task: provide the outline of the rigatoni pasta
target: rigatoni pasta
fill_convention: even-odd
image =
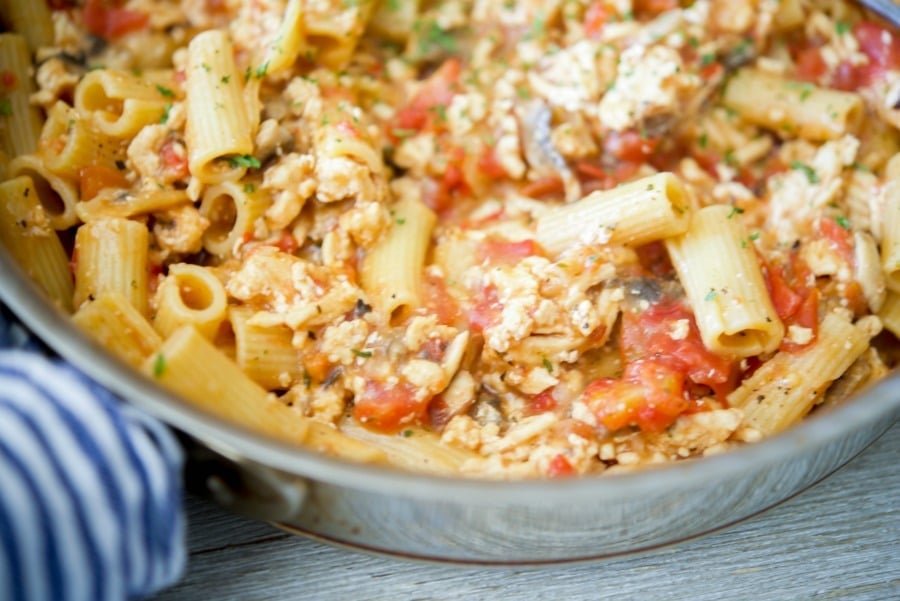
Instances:
[[[1,19],[19,33],[0,35],[0,240],[48,295],[95,341],[193,406],[251,430],[343,459],[440,474],[498,478],[557,477],[616,472],[720,452],[782,431],[862,390],[894,367],[900,326],[900,113],[893,73],[900,71],[897,33],[847,2],[460,2],[299,0],[172,3],[151,0],[115,7],[117,17],[101,23],[88,7],[49,10],[16,4]]]

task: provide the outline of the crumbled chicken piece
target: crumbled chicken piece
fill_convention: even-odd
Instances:
[[[364,320],[360,319],[348,320],[332,326],[328,326],[324,331],[322,338],[321,351],[330,363],[339,364],[346,366],[354,364],[359,358],[358,353],[364,351],[366,340],[370,332],[370,325]]]
[[[376,202],[368,202],[362,201],[354,204],[354,206],[340,215],[338,222],[340,229],[346,231],[355,243],[364,248],[368,248],[375,244],[390,222],[389,212],[383,204]]]
[[[435,362],[422,359],[412,359],[400,367],[400,373],[404,379],[414,386],[416,390],[415,395],[417,400],[421,401],[431,397],[443,390],[449,382],[447,376],[441,366]]]
[[[54,57],[49,59],[38,67],[35,78],[38,89],[30,98],[31,102],[48,110],[54,104],[59,100],[70,95],[73,91],[80,78],[78,74],[69,71],[66,64],[62,59]]]
[[[677,114],[690,94],[700,87],[699,77],[686,72],[680,56],[676,50],[663,46],[643,47],[634,45],[621,54],[617,76],[612,88],[603,97],[598,108],[598,117],[603,127],[619,131],[639,126],[648,119]]]
[[[292,153],[282,157],[271,167],[265,171],[262,188],[268,190],[272,193],[273,201],[271,206],[265,212],[266,224],[272,232],[286,228],[300,213],[305,203],[315,192],[317,185],[314,175],[315,167],[315,159],[310,155],[303,155]]]
[[[155,219],[153,227],[153,233],[157,243],[161,249],[174,253],[183,254],[190,254],[199,252],[202,247],[202,236],[211,223],[191,204],[185,204],[174,208],[154,214]]]

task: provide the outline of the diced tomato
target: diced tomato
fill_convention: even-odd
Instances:
[[[428,403],[427,412],[428,423],[437,430],[442,430],[452,417],[450,409],[442,395],[437,395]]]
[[[639,359],[626,365],[622,378],[601,378],[588,385],[583,394],[583,400],[601,425],[611,432],[630,426],[636,426],[646,432],[661,432],[673,423],[675,419],[690,406],[684,394],[684,374],[662,361],[654,359]]]
[[[594,1],[588,8],[585,13],[584,20],[584,34],[588,37],[593,37],[599,35],[610,16],[609,11],[606,7],[604,2],[600,1]]]
[[[149,20],[149,15],[143,12],[119,7],[119,3],[109,0],[86,0],[84,6],[82,14],[85,26],[89,32],[97,36],[109,39],[114,39],[129,33],[146,28]]]
[[[822,234],[830,243],[832,247],[848,264],[852,266],[854,262],[854,255],[852,238],[849,228],[841,226],[836,220],[830,217],[820,219],[819,228]]]
[[[796,313],[803,301],[803,297],[792,289],[787,283],[784,276],[784,268],[781,266],[770,266],[764,269],[768,291],[775,310],[779,318],[784,320]]]
[[[426,177],[423,192],[423,200],[430,208],[437,212],[445,211],[452,206],[454,198],[457,194],[468,194],[471,190],[465,178],[462,166],[466,154],[462,148],[451,148],[445,151],[447,158],[445,169],[439,180]]]
[[[867,86],[883,78],[886,71],[900,69],[900,41],[891,30],[869,21],[862,21],[853,27],[853,34],[859,45],[861,52],[867,56],[868,64],[852,65],[846,62],[841,63],[836,70],[831,83],[833,87],[843,90],[854,90],[860,87]]]
[[[331,365],[327,359],[327,356],[323,353],[310,353],[303,359],[303,366],[306,371],[314,381],[319,382],[324,381],[328,376]]]
[[[576,171],[581,177],[585,193],[594,190],[608,190],[629,179],[635,174],[640,167],[639,163],[624,161],[617,162],[611,167],[601,166],[588,161],[578,161],[575,166]]]
[[[293,254],[299,248],[299,244],[293,234],[289,231],[285,230],[279,238],[275,241],[274,246],[278,248],[281,251],[288,254]]]
[[[476,261],[481,262],[486,261],[492,264],[516,264],[522,259],[529,257],[543,254],[539,245],[533,240],[529,239],[518,241],[503,240],[495,237],[489,237],[480,243],[476,251]]]
[[[174,178],[183,178],[188,176],[189,172],[187,154],[184,147],[181,143],[174,140],[168,140],[162,144],[159,152],[163,167],[170,176]]]
[[[827,66],[818,47],[811,46],[800,50],[795,60],[796,64],[795,78],[800,80],[812,83],[817,83],[828,70]]]
[[[490,178],[497,179],[501,179],[508,176],[507,171],[498,160],[493,148],[487,146],[478,161],[477,166],[481,173]]]
[[[368,429],[385,433],[395,433],[405,424],[421,421],[427,409],[429,399],[419,402],[415,397],[415,390],[410,386],[404,383],[389,387],[377,382],[371,381],[366,384],[364,392],[355,399],[353,413],[354,417]]]
[[[555,478],[572,477],[578,474],[571,464],[563,454],[557,454],[549,463],[547,471],[547,476],[551,478]]]
[[[520,193],[531,198],[540,198],[545,196],[562,194],[564,191],[564,183],[560,177],[553,175],[542,177],[526,184],[520,189]]]
[[[102,190],[108,188],[129,188],[131,184],[125,176],[120,172],[114,169],[100,165],[91,165],[82,168],[79,172],[81,201],[86,201],[92,199]]]
[[[650,358],[668,365],[694,382],[709,387],[721,398],[735,386],[737,362],[735,358],[718,355],[707,349],[703,343],[692,312],[680,301],[665,300],[647,308],[638,314],[626,311],[623,315],[620,342],[621,352],[626,363],[645,358]],[[681,320],[687,320],[687,330],[682,336],[672,337],[676,330],[683,328]]]
[[[448,106],[455,95],[461,70],[461,62],[455,58],[451,58],[443,63],[441,67],[434,72],[421,88],[408,105],[398,110],[388,127],[388,134],[395,142],[409,132],[416,132],[439,129],[444,126],[444,121],[439,108]]]
[[[473,307],[468,312],[467,316],[469,323],[470,329],[479,334],[496,322],[502,309],[497,296],[496,291],[491,285],[485,288]]]
[[[647,137],[634,130],[627,130],[622,132],[610,132],[604,139],[602,144],[604,152],[622,161],[627,161],[639,164],[645,162],[648,157],[654,153],[661,139]]]
[[[818,332],[818,315],[819,293],[818,289],[813,288],[810,292],[803,300],[795,313],[784,320],[785,327],[794,325],[810,329],[812,332],[812,337],[809,343],[803,345],[795,343],[786,338],[782,342],[779,349],[790,352],[800,350],[806,348],[816,339]]]
[[[423,283],[423,300],[426,310],[437,317],[438,322],[444,325],[453,325],[461,318],[461,312],[457,302],[448,291],[446,282],[444,279],[428,276]]]
[[[529,400],[525,411],[527,415],[539,415],[555,409],[557,405],[557,402],[552,393],[553,389],[552,387],[532,396]]]

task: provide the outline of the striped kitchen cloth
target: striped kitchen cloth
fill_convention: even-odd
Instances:
[[[38,344],[0,308],[0,599],[15,601],[99,601],[144,598],[175,582],[183,574],[186,552],[182,492],[182,450],[172,433],[159,422],[118,401],[109,392],[64,363],[47,357]]]

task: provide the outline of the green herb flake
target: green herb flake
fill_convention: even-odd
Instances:
[[[804,173],[809,182],[814,184],[820,182],[818,175],[812,167],[798,160],[791,161],[790,167],[792,170],[801,171]]]
[[[175,97],[175,93],[170,89],[163,86],[159,84],[156,84],[156,88],[160,95],[166,98],[170,98],[170,99]]]
[[[698,142],[699,146],[704,149],[707,147],[708,143],[708,136],[705,132],[699,136]]]
[[[395,220],[395,221],[397,225],[403,225],[406,223],[406,219],[404,218],[399,218]]]
[[[153,366],[153,377],[160,378],[164,374],[166,367],[166,361],[164,355],[160,353],[158,353],[155,358]]]
[[[362,358],[368,358],[372,357],[372,352],[370,351],[366,351],[355,349],[351,349],[351,350],[355,356]]]
[[[542,363],[544,367],[548,372],[548,373],[552,373],[553,371],[553,366],[551,362],[545,357],[542,357]]]
[[[758,232],[754,232],[749,235],[749,239],[752,241],[756,241],[760,237],[760,233]]]
[[[847,218],[843,216],[839,216],[834,219],[837,224],[843,229],[848,230],[851,228],[851,224]]]
[[[267,61],[261,65],[255,70],[255,75],[257,79],[262,79],[266,74],[269,66],[269,62]]]
[[[401,434],[405,438],[413,437],[414,431],[410,429],[404,429]]]
[[[701,66],[704,67],[708,66],[713,63],[716,59],[715,53],[706,53],[701,56]]]
[[[170,113],[173,106],[172,102],[168,102],[164,104],[164,110],[163,114],[160,119],[160,124],[166,124],[170,117]]]
[[[736,215],[742,214],[745,212],[744,209],[734,206],[733,206],[730,212],[727,216],[728,219],[730,219]]]
[[[711,301],[715,299],[717,295],[717,293],[714,289],[710,289],[708,293],[706,295],[704,299],[706,301]]]
[[[9,98],[5,98],[0,101],[0,116],[5,116],[7,117],[12,116],[13,112],[12,102]]]
[[[230,81],[230,75],[224,75],[226,76],[222,76],[220,81],[221,81],[222,84],[228,84]]]
[[[430,20],[427,25],[420,32],[420,37],[418,41],[419,51],[423,54],[427,54],[435,49],[439,49],[449,53],[454,53],[458,50],[456,38],[452,34],[445,30],[434,20]]]
[[[254,184],[252,183],[245,183],[243,187],[243,191],[247,194],[251,194],[255,192],[256,188]]]
[[[835,30],[838,35],[843,35],[849,33],[852,27],[846,22],[842,21],[837,21],[835,24]]]
[[[258,159],[248,154],[243,155],[237,155],[228,157],[228,163],[231,168],[247,167],[248,168],[259,168],[261,164]]]

